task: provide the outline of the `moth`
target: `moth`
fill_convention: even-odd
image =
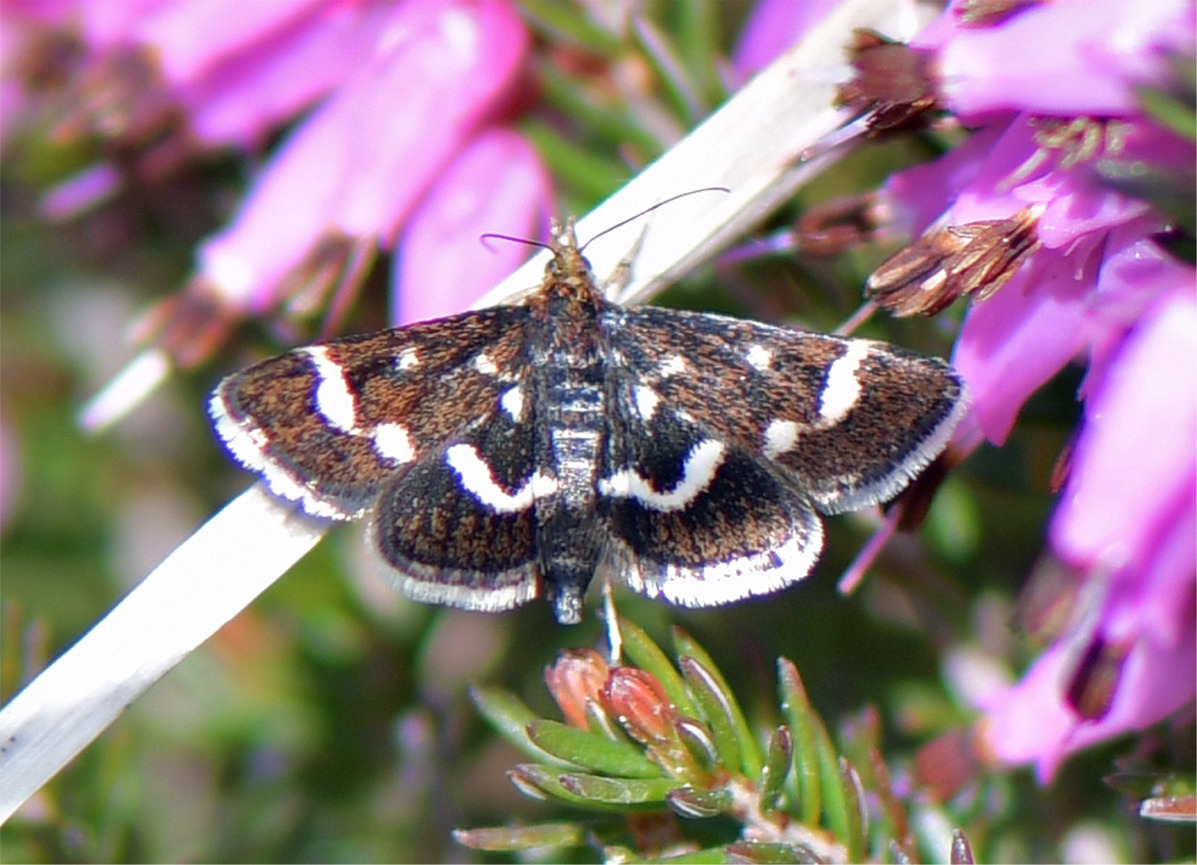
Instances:
[[[415,600],[494,612],[546,597],[561,624],[581,621],[584,595],[596,573],[645,595],[689,607],[718,605],[779,590],[810,574],[823,549],[823,517],[889,500],[943,450],[966,407],[963,384],[947,363],[878,342],[803,332],[719,315],[655,307],[625,307],[605,299],[568,223],[553,225],[552,257],[540,288],[520,302],[300,348],[225,377],[209,400],[214,427],[235,460],[262,477],[273,493],[319,518],[368,521],[370,540],[401,590]]]

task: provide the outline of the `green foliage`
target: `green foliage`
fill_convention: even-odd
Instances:
[[[603,722],[576,727],[548,719],[535,719],[513,694],[493,689],[475,689],[473,699],[498,733],[527,754],[532,744],[551,760],[517,765],[509,776],[526,795],[609,815],[585,821],[460,830],[454,836],[465,846],[491,851],[594,846],[606,862],[626,856],[642,862],[801,862],[878,860],[889,849],[913,850],[905,812],[888,781],[890,776],[873,741],[866,742],[870,788],[851,761],[838,750],[821,718],[811,705],[796,666],[784,657],[778,664],[779,714],[787,721],[764,736],[765,726],[750,724],[733,690],[706,651],[682,629],[673,629],[673,663],[642,629],[622,617],[618,624],[631,658],[643,659],[645,666],[611,666],[596,652],[566,653],[545,673],[550,689],[568,717],[568,706],[586,705],[587,715]],[[659,818],[652,834],[640,831],[646,808]]]

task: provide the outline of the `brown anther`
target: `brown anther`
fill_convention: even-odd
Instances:
[[[902,43],[891,40],[873,30],[855,30],[853,41],[848,48],[851,63],[856,73],[852,79],[838,88],[835,104],[869,115],[866,123],[870,137],[878,137],[886,133],[922,128],[928,124],[930,113],[938,108],[935,80],[931,68],[931,55]]]
[[[134,340],[144,343],[157,343],[181,369],[192,368],[207,360],[226,339],[237,316],[210,284],[197,278],[187,285],[184,290],[156,303],[134,327]]]
[[[866,193],[861,195],[837,197],[821,203],[803,213],[795,227],[796,248],[804,254],[823,255],[833,255],[841,253],[872,240],[878,228],[886,222],[877,193]]]
[[[900,317],[917,314],[934,315],[963,295],[975,295],[977,300],[988,298],[1017,273],[1027,256],[1040,246],[1036,232],[1037,214],[1029,207],[1006,219],[982,221],[930,231],[883,262],[870,277],[866,285],[865,295]]]
[[[1070,680],[1065,694],[1068,704],[1083,718],[1090,721],[1100,720],[1110,711],[1121,676],[1122,669],[1130,650],[1128,645],[1110,642],[1099,636],[1095,636],[1078,663]]]

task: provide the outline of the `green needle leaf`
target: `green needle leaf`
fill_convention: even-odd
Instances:
[[[716,750],[724,766],[733,771],[739,770],[743,762],[740,744],[737,739],[730,705],[731,697],[720,689],[713,675],[699,662],[690,657],[683,656],[678,661],[690,690],[699,706],[703,718],[707,721],[716,744]]]
[[[545,751],[533,742],[528,732],[529,725],[539,720],[538,716],[517,697],[505,689],[495,687],[473,686],[468,693],[479,711],[504,739],[530,758],[556,764],[563,768],[577,768],[573,764]]]
[[[657,778],[665,776],[661,767],[649,760],[640,749],[626,741],[614,740],[552,720],[541,719],[529,723],[527,732],[532,742],[546,752],[561,760],[587,769],[593,772],[628,778]]]
[[[783,725],[777,728],[770,739],[766,760],[759,782],[761,809],[767,813],[776,810],[779,800],[784,792],[786,780],[792,765],[793,745],[789,728]]]
[[[847,844],[849,861],[862,861],[865,854],[867,838],[867,821],[864,800],[864,793],[859,776],[852,764],[841,756],[838,760],[840,784],[845,800],[845,812],[846,828],[842,840]]]
[[[686,785],[671,791],[667,798],[669,806],[677,813],[684,817],[695,819],[708,818],[729,812],[734,804],[733,794],[727,789],[700,790]]]
[[[853,814],[854,807],[851,794],[848,789],[841,771],[840,758],[828,733],[821,720],[812,714],[817,746],[819,775],[823,801],[823,810],[827,826],[836,838],[851,850],[856,850],[856,855],[849,854],[849,861],[858,861],[861,854],[858,848],[858,833],[853,832],[853,823],[858,823]]]
[[[751,863],[818,863],[823,861],[815,852],[804,846],[784,843],[740,842],[729,847],[728,852],[734,857],[731,861]]]
[[[562,788],[577,801],[584,804],[626,806],[642,805],[663,806],[669,793],[679,786],[679,782],[671,778],[645,779],[618,779],[579,773],[567,773],[559,776],[558,780]]]
[[[675,628],[673,633],[675,651],[678,657],[686,656],[699,663],[710,675],[718,690],[724,697],[740,752],[740,771],[750,778],[758,777],[763,766],[763,757],[760,744],[754,735],[740,706],[736,700],[730,687],[715,663],[705,649],[679,628]]]
[[[493,851],[524,851],[537,848],[555,849],[582,846],[586,841],[586,829],[580,825],[573,823],[547,823],[531,826],[505,827],[490,827],[453,831],[453,837],[458,843],[473,849]]]
[[[817,719],[809,703],[808,697],[797,669],[793,663],[784,657],[778,660],[782,707],[792,734],[794,773],[797,803],[800,810],[800,822],[810,826],[818,825],[822,810],[822,792],[820,783],[818,738],[816,732]]]

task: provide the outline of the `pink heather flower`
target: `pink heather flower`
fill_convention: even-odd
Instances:
[[[1119,734],[1142,729],[1191,702],[1197,690],[1197,616],[1194,608],[1197,506],[1197,302],[1191,287],[1177,289],[1150,309],[1107,365],[1101,381],[1086,400],[1085,423],[1077,443],[1069,480],[1051,524],[1051,539],[1056,555],[1086,577],[1080,621],[1066,637],[1049,647],[1015,687],[988,696],[982,730],[984,741],[993,754],[1007,763],[1035,762],[1041,779],[1048,780],[1066,754]],[[1117,673],[1111,701],[1100,717],[1086,718],[1067,696],[1087,651],[1096,648],[1114,656]]]
[[[988,698],[982,737],[992,754],[1011,764],[1035,762],[1044,781],[1068,752],[1157,722],[1194,697],[1197,545],[1194,511],[1194,370],[1197,330],[1193,325],[1194,269],[1165,252],[1154,239],[1168,221],[1147,203],[1116,191],[1092,169],[1098,157],[1191,177],[1195,147],[1153,124],[1139,109],[1137,87],[1169,85],[1168,53],[1193,56],[1196,12],[1192,0],[1157,0],[1131,4],[1100,0],[1060,0],[1026,6],[1003,20],[968,22],[955,2],[909,44],[926,54],[938,82],[937,103],[971,130],[970,136],[936,162],[899,172],[886,185],[889,204],[913,233],[1030,215],[1036,243],[1014,275],[991,297],[969,308],[953,359],[971,389],[976,427],[991,443],[1002,444],[1029,396],[1071,361],[1087,362],[1084,419],[1067,484],[1049,534],[1052,552],[1077,573],[1086,613],[1066,639],[1050,647],[1016,687]],[[1114,671],[1107,706],[1082,716],[1069,691],[1091,658],[1103,657]],[[757,14],[770,22],[737,56],[754,57],[770,48],[769,35],[786,29],[784,4],[764,3]]]
[[[71,92],[89,107],[63,128],[78,129],[81,116],[102,134],[134,150],[156,141],[138,170],[181,164],[198,150],[231,147],[255,151],[301,112],[306,112],[267,156],[230,223],[201,243],[185,293],[160,307],[148,323],[177,362],[185,365],[202,360],[220,342],[232,318],[276,313],[284,303],[300,309],[318,308],[335,289],[353,289],[378,252],[403,245],[396,266],[396,320],[462,310],[527,253],[517,245],[492,251],[479,241],[485,231],[531,237],[551,198],[549,181],[533,147],[498,125],[529,47],[529,34],[508,0],[449,0],[384,3],[313,0],[244,3],[237,0],[134,0],[120,3],[66,2],[85,51]],[[52,190],[44,202],[48,213],[66,216],[115,191],[127,176],[101,161]]]
[[[959,0],[911,42],[912,46],[934,50],[938,60],[941,99],[968,125],[994,111],[1012,110],[1063,116],[1132,116],[1138,113],[1137,85],[1163,82],[1167,77],[1166,51],[1192,52],[1195,13],[1191,0],[1143,0],[1131,4],[1115,0],[1058,0],[1032,5],[995,26],[968,26],[961,20]]]
[[[461,4],[416,2],[391,6],[370,53],[357,57],[337,90],[288,137],[249,193],[234,223],[200,247],[198,279],[228,302],[260,313],[277,303],[287,277],[320,242],[345,237],[388,246],[436,178],[488,120],[524,57],[528,39],[522,23],[506,3]]]
[[[187,117],[188,132],[204,145],[255,147],[282,122],[341,85],[357,65],[377,51],[394,16],[385,4],[327,2],[323,0],[239,3],[234,0],[187,2],[183,0],[125,0],[118,2],[76,2],[82,39],[97,65],[116,54],[145,49],[153,52],[162,87]]]
[[[983,432],[993,443],[1003,443],[1025,399],[1066,364],[1089,349],[1100,356],[1159,293],[1190,279],[1191,270],[1174,261],[1151,240],[1151,234],[1165,227],[1165,221],[1144,203],[1104,188],[1084,166],[1062,169],[1048,161],[1019,183],[1009,180],[1038,153],[1036,118],[1022,114],[985,128],[937,162],[894,175],[887,186],[892,200],[914,217],[917,232],[939,219],[951,225],[1005,218],[1028,206],[1039,214],[1036,230],[1041,245],[1028,262],[995,296],[970,308],[954,354],[956,366],[970,384],[975,415]],[[1141,152],[1161,133],[1142,124],[1126,130],[1125,154]],[[1105,271],[1133,261],[1137,272],[1130,283]]]
[[[956,347],[955,364],[970,385],[979,429],[994,443],[1004,442],[1022,405],[1035,390],[1073,359],[1087,360],[1084,422],[1073,458],[1072,474],[1050,529],[1053,554],[1077,570],[1086,609],[1068,637],[1051,646],[1013,689],[989,696],[982,731],[988,750],[1007,763],[1034,762],[1046,781],[1066,754],[1119,733],[1141,729],[1164,718],[1194,697],[1197,546],[1194,511],[1195,434],[1193,384],[1197,349],[1193,269],[1166,254],[1152,237],[1168,223],[1147,204],[1106,187],[1088,165],[1095,153],[1051,149],[1044,144],[1045,114],[1066,121],[1101,113],[1107,123],[1096,143],[1101,155],[1183,174],[1193,166],[1193,143],[1172,138],[1138,113],[1135,86],[1167,83],[1163,50],[1193,53],[1193,6],[1185,1],[1132,4],[1059,1],[1030,8],[995,26],[965,29],[952,8],[913,43],[936,53],[944,105],[979,130],[939,162],[892,177],[888,191],[921,231],[932,223],[957,224],[1008,217],[1028,207],[1036,215],[1039,246],[1018,273],[991,298],[970,308]],[[1095,651],[1114,670],[1108,704],[1084,714],[1070,691]]]

